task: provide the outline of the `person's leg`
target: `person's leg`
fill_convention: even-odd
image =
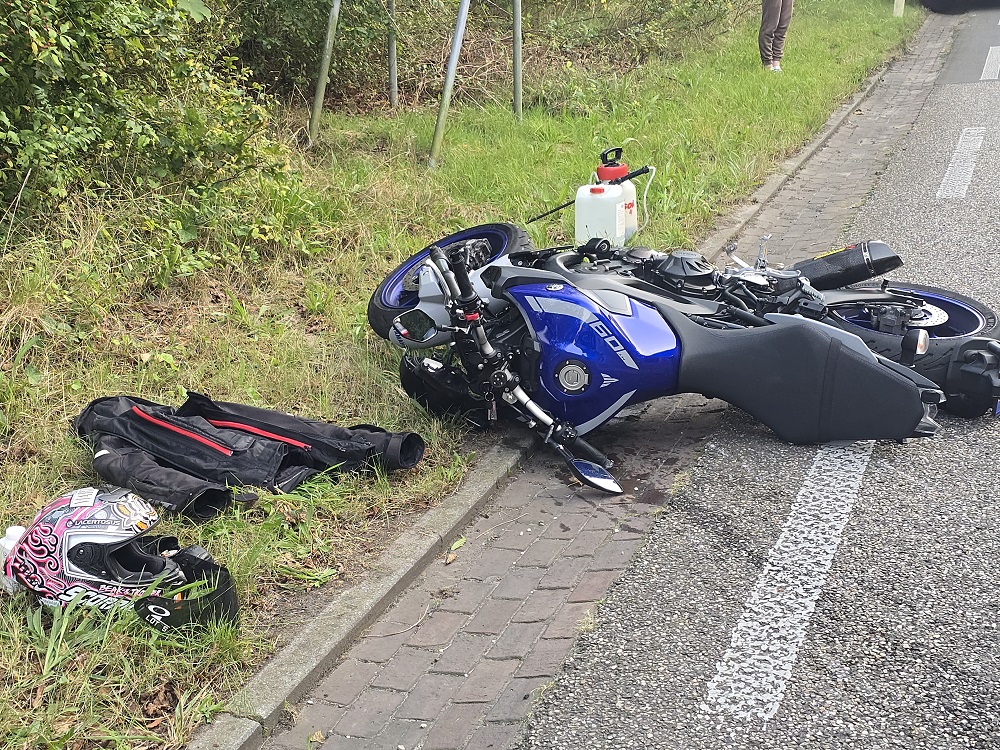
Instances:
[[[775,31],[779,24],[782,5],[782,0],[762,0],[762,16],[758,40],[759,50],[762,64],[768,68],[775,59],[773,47]]]
[[[773,35],[771,46],[772,63],[779,63],[783,56],[783,53],[787,31],[791,20],[793,9],[794,0],[779,0],[778,18]]]

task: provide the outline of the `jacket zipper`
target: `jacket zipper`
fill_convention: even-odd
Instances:
[[[237,429],[292,445],[305,450],[311,449],[312,445],[300,441],[242,423],[230,421],[208,419],[209,423],[216,427]]]
[[[155,417],[143,411],[137,406],[133,406],[132,411],[143,419],[163,428],[194,440],[215,450],[227,456],[233,456],[233,451],[227,447],[191,431],[187,430]]]

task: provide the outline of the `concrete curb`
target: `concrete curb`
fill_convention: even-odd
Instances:
[[[532,435],[526,433],[517,439],[514,446],[499,445],[489,448],[478,458],[476,470],[467,475],[460,488],[400,535],[376,561],[362,580],[336,597],[260,670],[228,703],[228,710],[199,731],[188,746],[189,750],[257,750],[281,716],[283,707],[305,695],[356,639],[423,570],[432,559],[446,550],[454,535],[462,529],[537,445]]]
[[[474,471],[467,475],[460,489],[424,515],[415,525],[403,533],[377,560],[364,579],[334,599],[303,631],[269,660],[258,674],[229,701],[229,710],[198,731],[187,750],[258,750],[281,716],[282,708],[304,696],[370,623],[374,621],[447,545],[538,444],[532,436],[524,433],[516,447],[494,446],[481,456]],[[701,253],[715,263],[726,245],[741,233],[765,205],[825,143],[881,82],[885,67],[872,76],[862,91],[832,114],[820,132],[805,147],[780,165],[778,172],[767,179],[745,202],[735,207],[698,246]]]

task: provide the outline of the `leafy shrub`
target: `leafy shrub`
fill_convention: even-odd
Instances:
[[[196,184],[225,179],[259,159],[252,140],[266,121],[266,110],[230,60],[220,58],[209,43],[201,49],[191,46],[191,25],[211,17],[202,0],[6,0],[0,23],[0,196],[8,202],[25,186],[25,200],[64,199],[75,186],[92,191],[129,185],[145,188],[167,180]]]
[[[275,89],[285,91],[299,89],[303,97],[311,96],[315,83],[329,19],[331,0],[262,0],[235,6],[236,55],[255,72],[258,80]],[[331,96],[336,97],[346,92],[356,94],[384,79],[388,22],[385,5],[379,0],[352,0],[341,4],[331,68]]]

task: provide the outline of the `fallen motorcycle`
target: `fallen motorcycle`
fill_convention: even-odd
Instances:
[[[582,483],[614,494],[622,490],[607,469],[611,462],[582,438],[629,405],[688,391],[723,399],[753,415],[783,439],[795,443],[932,436],[939,427],[933,418],[945,395],[937,383],[920,372],[920,363],[935,337],[952,339],[947,352],[965,351],[974,370],[993,358],[992,378],[996,379],[996,342],[986,334],[997,317],[976,302],[940,290],[882,287],[838,290],[832,305],[799,269],[772,269],[760,257],[756,265],[720,271],[696,253],[617,247],[598,239],[579,247],[536,250],[523,230],[511,224],[486,224],[447,236],[403,262],[382,281],[369,301],[368,318],[374,331],[407,350],[400,363],[400,381],[407,393],[435,412],[461,413],[482,424],[510,416],[537,431],[563,458]],[[869,242],[815,262],[827,266],[827,282],[850,276],[853,282],[870,278],[894,261],[880,260],[888,249]],[[890,357],[872,351],[861,333],[894,344],[883,347]],[[959,397],[996,399],[1000,387],[986,395],[975,378],[976,389]],[[959,366],[953,378],[964,384],[967,374]]]

